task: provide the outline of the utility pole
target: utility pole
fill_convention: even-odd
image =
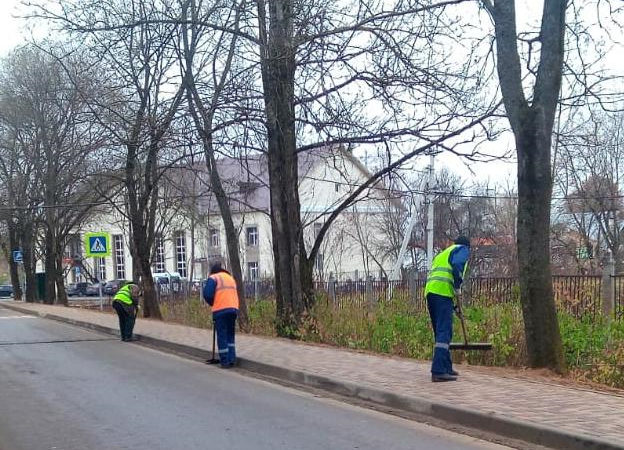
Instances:
[[[434,180],[434,168],[435,156],[432,152],[430,155],[430,161],[427,185],[426,190],[427,194],[426,201],[428,205],[427,216],[427,270],[431,269],[433,257],[433,241],[434,207],[434,197],[431,192]]]
[[[433,256],[433,219],[434,211],[433,200],[434,196],[430,192],[433,185],[434,177],[434,162],[435,156],[432,152],[430,155],[430,164],[428,170],[428,179],[426,187],[426,202],[428,206],[427,239],[427,269],[430,269]],[[391,280],[400,280],[400,270],[407,246],[412,234],[413,229],[416,222],[416,210],[411,215],[408,227],[404,236],[397,260],[391,274]]]

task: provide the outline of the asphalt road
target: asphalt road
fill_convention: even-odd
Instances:
[[[62,449],[66,450],[111,449],[228,449],[419,449],[451,450],[460,449],[500,449],[504,447],[370,410],[360,408],[242,375],[233,370],[226,370],[152,350],[132,343],[122,343],[112,337],[44,319],[25,316],[2,308],[0,302],[0,450]]]

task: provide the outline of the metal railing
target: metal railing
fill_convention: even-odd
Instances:
[[[619,319],[624,319],[624,274],[613,276],[614,294],[614,309],[615,317]]]
[[[412,307],[419,310],[426,309],[426,300],[424,296],[425,278],[421,276],[399,281],[375,280],[314,282],[314,288],[317,296],[339,307],[350,305],[364,307],[389,299],[403,300],[410,303]],[[553,289],[556,303],[559,308],[577,317],[589,314],[594,317],[600,313],[603,293],[603,277],[596,275],[554,275],[553,280]],[[519,301],[520,290],[517,277],[478,277],[468,279],[463,287],[464,304],[489,306],[509,302]],[[178,289],[169,289],[156,286],[159,302],[177,302],[201,295],[201,285],[196,286],[188,283],[182,283]],[[245,298],[249,301],[275,298],[275,283],[271,278],[253,281],[246,281],[244,285]],[[624,320],[624,275],[612,276],[613,282],[614,316]]]

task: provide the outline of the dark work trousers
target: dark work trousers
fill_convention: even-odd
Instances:
[[[447,374],[452,371],[452,363],[449,349],[449,345],[452,339],[453,323],[453,302],[452,298],[430,293],[427,296],[427,303],[434,333],[435,341],[431,373],[435,375]]]
[[[213,313],[213,320],[217,335],[217,343],[220,362],[223,367],[233,366],[236,360],[235,339],[235,327],[238,311],[235,309],[226,309],[224,310]]]
[[[133,329],[135,322],[135,309],[133,305],[128,305],[118,301],[113,301],[112,305],[116,312],[119,318],[120,332],[122,340],[128,340],[132,338]]]

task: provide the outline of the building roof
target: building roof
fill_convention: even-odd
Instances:
[[[230,207],[233,213],[259,211],[268,213],[270,209],[270,198],[267,156],[263,154],[238,158],[223,156],[219,157],[216,162],[218,172],[223,186],[230,201]],[[300,183],[309,177],[312,170],[320,164],[326,165],[340,170],[346,160],[354,164],[367,179],[371,174],[367,168],[355,157],[341,146],[323,147],[311,151],[303,152],[298,155],[298,170]],[[208,172],[204,163],[199,163],[191,168],[184,168],[180,178],[188,191],[194,177],[199,180],[199,185],[195,187],[199,209],[203,213],[219,213],[218,205],[211,188]]]

